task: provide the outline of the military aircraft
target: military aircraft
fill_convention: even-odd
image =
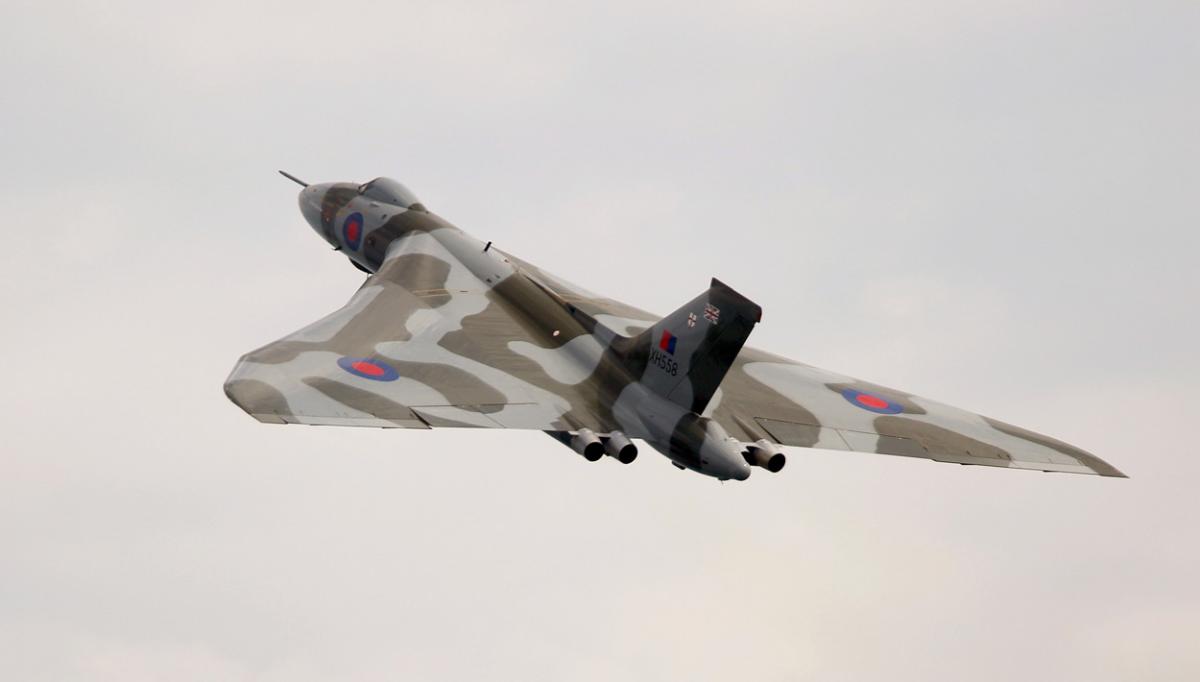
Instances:
[[[591,462],[607,456],[628,465],[639,453],[633,439],[642,440],[679,467],[724,480],[746,480],[754,467],[777,473],[785,466],[785,445],[897,455],[961,464],[1124,477],[1120,471],[1092,454],[1052,438],[907,393],[833,373],[742,345],[761,318],[761,307],[715,278],[707,289],[664,319],[587,291],[468,234],[428,210],[404,184],[382,177],[366,183],[309,184],[280,171],[303,187],[298,199],[302,216],[320,236],[370,276],[344,307],[294,333],[242,356],[224,385],[227,397],[252,416],[265,423],[426,429],[446,426],[543,430]]]

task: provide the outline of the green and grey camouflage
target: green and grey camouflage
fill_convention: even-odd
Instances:
[[[319,235],[371,276],[344,307],[303,329],[242,356],[224,386],[231,401],[262,422],[397,428],[475,427],[543,430],[594,462],[606,454],[628,464],[638,453],[630,439],[641,439],[679,466],[724,480],[748,478],[754,465],[776,473],[786,463],[781,445],[902,455],[945,462],[1123,477],[1117,469],[1081,449],[1032,432],[906,393],[839,375],[743,346],[761,316],[760,307],[720,281],[662,320],[621,302],[595,295],[470,236],[427,210],[407,187],[383,177],[363,185],[340,183],[306,186],[298,197],[302,214]]]

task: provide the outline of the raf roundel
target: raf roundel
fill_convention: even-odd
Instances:
[[[389,365],[379,360],[365,358],[343,357],[337,360],[337,364],[344,370],[358,377],[376,381],[393,381],[399,378],[399,372]]]
[[[902,405],[878,395],[848,388],[842,391],[843,397],[852,404],[862,409],[880,414],[890,415],[902,413],[904,409]]]
[[[346,246],[352,250],[357,251],[360,246],[363,234],[364,219],[361,213],[355,212],[346,217],[343,223],[342,230],[342,236]]]

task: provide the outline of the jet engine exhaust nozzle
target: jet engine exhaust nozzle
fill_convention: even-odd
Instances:
[[[625,434],[619,431],[613,431],[608,437],[605,443],[605,453],[624,464],[628,464],[632,462],[637,458],[638,450]]]
[[[581,428],[571,437],[570,446],[587,460],[593,462],[598,460],[605,454],[605,449],[604,445],[596,434],[588,428]]]
[[[761,439],[749,445],[746,458],[751,465],[763,468],[773,473],[779,472],[786,465],[786,457],[777,444],[765,439]]]

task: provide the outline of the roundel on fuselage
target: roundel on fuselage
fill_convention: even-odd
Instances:
[[[358,212],[354,212],[346,217],[343,222],[342,229],[342,237],[345,244],[348,248],[354,251],[358,251],[361,244],[363,234],[364,222],[363,215]]]

